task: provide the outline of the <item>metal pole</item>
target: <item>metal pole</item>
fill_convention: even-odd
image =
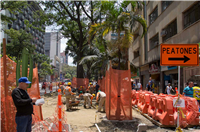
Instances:
[[[147,34],[147,32],[144,36],[144,44],[145,48],[144,46],[145,50],[145,62],[148,58],[148,46],[147,48],[148,44],[147,43],[148,39],[147,36],[148,38]],[[144,1],[144,13],[143,11],[144,15],[144,19],[147,20],[147,12],[146,1]]]
[[[178,100],[180,96],[180,94],[179,96],[180,92],[180,66],[178,66]],[[179,128],[179,109],[178,107],[178,111],[177,122],[177,128]]]
[[[4,88],[5,94],[4,93],[5,98],[5,102],[7,99],[8,94],[7,83],[7,72],[6,57],[6,38],[3,38],[3,64],[4,78]],[[5,115],[6,119],[6,128],[8,132],[9,128],[9,124],[8,126],[9,118],[8,120],[9,114],[8,116],[8,111],[6,111],[6,106],[8,109],[8,106],[9,108],[8,103],[4,102],[4,108],[5,112],[4,110],[6,117]]]

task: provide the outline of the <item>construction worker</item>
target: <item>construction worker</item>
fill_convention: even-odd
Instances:
[[[90,95],[92,94],[88,93],[88,90],[84,95],[83,93],[84,103],[84,108],[86,108],[86,104],[88,104],[88,107],[91,108],[93,98],[95,95],[96,94]]]
[[[88,86],[89,92],[90,94],[94,94],[94,87],[92,83],[91,82],[89,88]]]
[[[81,85],[79,89],[78,90],[79,95],[81,90],[82,91],[83,91],[83,87]]]
[[[106,94],[103,92],[99,90],[98,94],[97,92],[96,102],[98,102],[98,100],[100,100],[99,103],[98,111],[96,112],[100,112],[102,107],[103,107],[103,112],[105,112],[105,106]]]
[[[52,88],[53,86],[51,81],[49,85],[50,93],[52,93]]]
[[[83,95],[82,91],[80,91],[79,98],[81,100],[83,100]]]
[[[67,111],[70,111],[69,101],[71,98],[73,104],[75,101],[75,92],[74,94],[71,90],[71,82],[68,82],[68,84],[65,88],[64,86],[64,91],[63,91],[66,97],[66,103]]]

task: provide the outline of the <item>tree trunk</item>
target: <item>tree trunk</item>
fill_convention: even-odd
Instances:
[[[125,70],[129,69],[128,68],[129,63],[128,65],[129,57],[129,53],[128,49],[124,49],[126,50],[125,54],[126,52],[125,60],[126,58]]]
[[[84,72],[83,67],[82,65],[79,65],[79,63],[83,55],[83,53],[81,52],[78,53],[77,67],[77,78],[84,78],[83,73]]]
[[[120,70],[120,48],[118,52],[119,59],[118,66],[118,70]]]

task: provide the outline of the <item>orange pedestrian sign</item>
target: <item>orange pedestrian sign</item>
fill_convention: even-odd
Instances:
[[[160,65],[163,66],[198,66],[199,64],[199,45],[197,44],[161,44],[160,49]]]

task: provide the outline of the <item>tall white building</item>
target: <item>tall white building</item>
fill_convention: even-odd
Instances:
[[[51,64],[54,68],[55,74],[51,76],[51,80],[50,77],[47,79],[52,81],[58,79],[60,74],[60,62],[61,64],[60,57],[60,52],[61,38],[61,34],[58,32],[46,32],[45,35],[45,45],[44,47],[45,51],[45,55],[49,56],[52,61]]]

